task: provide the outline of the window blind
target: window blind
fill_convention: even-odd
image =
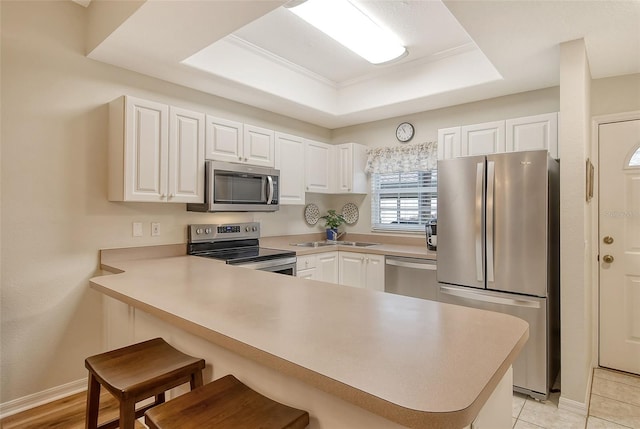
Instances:
[[[372,173],[372,229],[381,230],[424,231],[424,226],[432,219],[437,217],[437,170],[421,171],[390,173]]]

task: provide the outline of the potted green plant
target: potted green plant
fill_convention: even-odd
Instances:
[[[338,227],[346,222],[342,214],[336,213],[336,210],[330,209],[327,214],[321,217],[321,219],[325,220],[325,224],[327,235],[327,240],[336,241],[338,236]]]

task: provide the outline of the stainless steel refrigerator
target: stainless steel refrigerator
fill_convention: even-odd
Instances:
[[[542,399],[546,399],[557,375],[559,367],[559,165],[544,150],[442,160],[438,162],[438,228],[437,277],[439,284],[438,301],[510,314],[529,322],[530,338],[514,365],[514,390]]]

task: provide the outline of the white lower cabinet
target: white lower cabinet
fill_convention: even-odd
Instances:
[[[339,279],[338,272],[338,252],[336,251],[300,256],[297,257],[297,277],[322,281],[333,283],[337,284]]]
[[[339,284],[355,287],[366,288],[372,290],[384,291],[384,256],[382,255],[347,252],[339,252]]]

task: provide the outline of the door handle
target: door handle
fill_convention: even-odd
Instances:
[[[540,302],[538,301],[524,299],[522,298],[518,299],[495,296],[476,292],[463,290],[456,288],[441,286],[440,289],[440,293],[454,296],[466,299],[510,306],[532,308],[540,308]]]
[[[267,176],[268,188],[268,198],[266,203],[267,205],[271,204],[273,197],[274,191],[274,187],[273,180],[272,176]]]
[[[483,264],[483,250],[482,235],[483,197],[484,171],[484,161],[477,163],[476,178],[475,223],[475,235],[476,265],[476,272],[477,280],[480,282],[484,281]]]
[[[495,161],[488,161],[487,166],[487,176],[486,221],[486,262],[487,260],[486,272],[487,282],[494,282],[494,216],[495,200],[494,196],[495,184]]]
[[[603,261],[606,263],[610,264],[610,263],[614,262],[614,257],[611,255],[604,255],[603,257]]]
[[[613,243],[614,241],[613,237],[609,236],[605,236],[603,239],[603,242],[608,245]]]

